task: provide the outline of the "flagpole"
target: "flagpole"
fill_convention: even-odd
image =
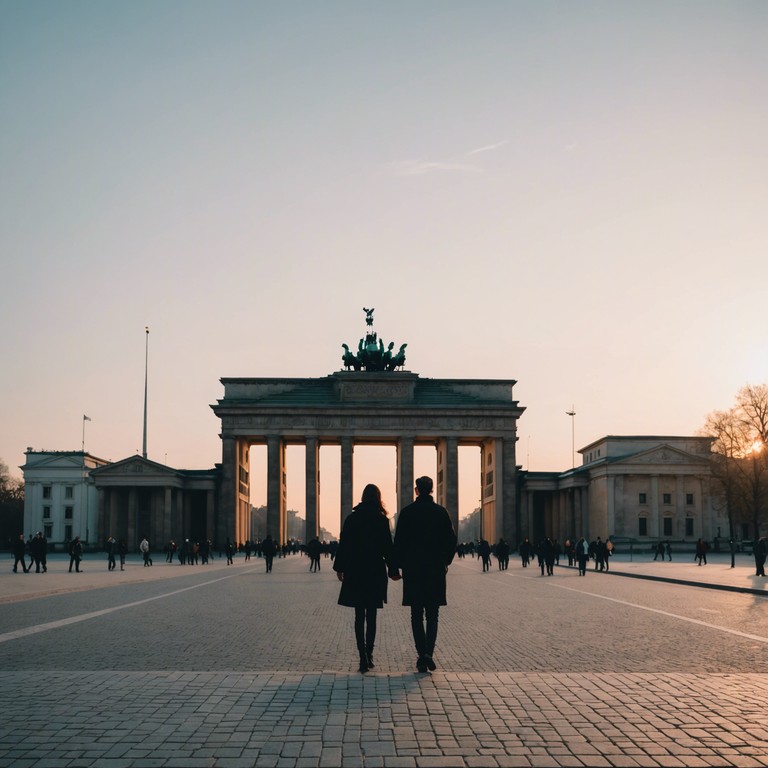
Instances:
[[[145,375],[144,398],[144,408],[143,431],[143,444],[142,455],[145,460],[147,457],[147,392],[148,370],[148,344],[149,328],[145,326]]]
[[[87,415],[83,415],[82,426],[82,444],[81,448],[83,453],[85,453],[85,422],[92,420]]]

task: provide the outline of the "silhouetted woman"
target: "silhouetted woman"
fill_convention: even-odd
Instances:
[[[364,673],[374,666],[373,653],[376,634],[377,609],[382,608],[387,596],[387,575],[392,553],[392,536],[386,511],[382,503],[380,490],[376,485],[370,484],[364,488],[361,501],[345,520],[333,566],[341,583],[338,605],[355,607],[354,631],[360,660],[359,672]]]

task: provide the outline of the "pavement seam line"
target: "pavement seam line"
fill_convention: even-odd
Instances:
[[[250,569],[210,580],[205,582],[118,606],[114,606],[85,614],[75,616],[0,634],[0,643],[22,638],[35,634],[70,625],[109,614],[121,610],[145,604],[157,600],[177,595],[181,593],[247,574],[251,573],[256,569]]]

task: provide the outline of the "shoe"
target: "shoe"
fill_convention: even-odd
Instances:
[[[431,655],[425,655],[423,658],[425,663],[427,667],[430,671],[436,671],[436,665]]]
[[[366,652],[360,652],[360,659],[359,672],[365,674],[369,669]]]
[[[416,666],[419,673],[428,673],[428,667],[425,656],[420,656],[417,662]]]
[[[366,655],[367,665],[369,669],[371,669],[375,667],[372,654],[372,649],[366,651]]]

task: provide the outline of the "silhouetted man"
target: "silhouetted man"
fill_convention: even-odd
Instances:
[[[410,606],[412,630],[417,654],[417,671],[422,672],[436,669],[433,657],[438,627],[439,606],[446,605],[446,573],[456,551],[457,537],[446,509],[435,503],[432,497],[433,481],[428,477],[421,477],[415,480],[417,499],[401,511],[398,518],[394,541],[394,562],[390,572],[390,577],[398,579],[402,568],[403,586],[403,605]]]

